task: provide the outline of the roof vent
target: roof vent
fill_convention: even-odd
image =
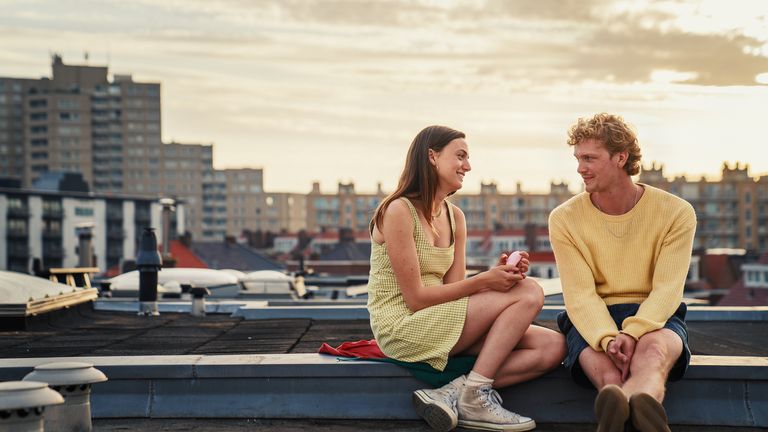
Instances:
[[[47,382],[50,387],[60,393],[64,398],[65,403],[51,408],[44,419],[45,430],[56,431],[92,431],[90,403],[91,384],[106,381],[107,377],[100,371],[94,368],[92,364],[79,362],[60,362],[58,363],[50,363],[36,366],[34,371],[25,376],[24,380]]]
[[[64,399],[60,394],[50,389],[45,382],[27,381],[11,381],[0,383],[0,430],[11,431],[43,432],[45,406],[64,403]]]

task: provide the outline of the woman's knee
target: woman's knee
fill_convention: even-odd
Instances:
[[[527,278],[517,283],[519,284],[511,291],[517,291],[521,301],[525,302],[528,307],[538,310],[542,309],[544,302],[544,297],[543,290],[537,282],[529,278]]]

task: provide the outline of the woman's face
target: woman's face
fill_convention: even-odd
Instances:
[[[465,174],[472,169],[469,160],[468,147],[464,138],[458,138],[453,140],[438,153],[430,149],[430,160],[436,170],[438,181],[438,187],[450,192],[458,190],[462,187]]]

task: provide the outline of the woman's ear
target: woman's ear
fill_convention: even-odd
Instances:
[[[436,166],[436,162],[437,152],[431,149],[428,149],[428,155],[430,162],[433,166]]]

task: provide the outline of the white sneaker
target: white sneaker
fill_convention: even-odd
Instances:
[[[452,430],[457,426],[458,422],[457,402],[465,381],[466,377],[462,375],[451,382],[437,389],[426,389],[416,390],[413,394],[412,399],[413,405],[418,415],[424,419],[430,426],[433,430],[445,432]]]
[[[492,389],[491,384],[478,387],[465,387],[459,398],[457,405],[459,419],[458,426],[469,429],[492,431],[527,431],[535,428],[537,424],[531,419],[507,410],[501,406],[502,399],[496,390]]]

